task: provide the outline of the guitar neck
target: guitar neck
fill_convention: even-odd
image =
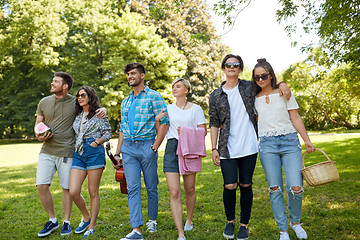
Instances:
[[[108,142],[106,145],[106,152],[108,156],[114,165],[117,165],[118,163],[112,154],[110,149],[110,145]]]

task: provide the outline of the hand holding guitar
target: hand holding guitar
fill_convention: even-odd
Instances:
[[[120,157],[118,156],[114,156],[115,161],[112,161],[112,166],[115,167],[113,168],[117,170],[121,168],[123,166],[121,165],[120,164]]]
[[[121,192],[124,194],[128,194],[127,187],[126,179],[125,176],[122,161],[119,156],[114,157],[111,152],[110,148],[110,144],[108,141],[106,144],[106,151],[108,156],[112,162],[113,167],[116,169],[116,173],[115,177],[116,181],[120,182],[120,184]]]

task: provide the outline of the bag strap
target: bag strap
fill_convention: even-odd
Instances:
[[[318,148],[315,148],[315,150],[317,150],[323,153],[327,159],[327,160],[331,162],[331,160],[326,153],[322,150]],[[305,151],[302,157],[303,168],[305,168],[305,165],[304,163],[305,155],[309,152]]]

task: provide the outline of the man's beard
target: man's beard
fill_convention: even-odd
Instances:
[[[139,85],[140,85],[141,81],[135,80],[133,84],[128,83],[130,87],[135,87]]]
[[[50,92],[54,94],[59,94],[63,93],[63,89],[58,90],[54,89],[53,92],[51,89]]]

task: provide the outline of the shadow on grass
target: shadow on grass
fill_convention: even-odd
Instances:
[[[323,142],[315,145],[327,153],[331,159],[335,161],[340,175],[340,181],[317,187],[311,187],[305,184],[305,188],[302,221],[310,239],[360,239],[359,202],[359,156],[360,143],[359,138],[351,138],[343,141]],[[41,230],[48,218],[40,202],[35,185],[36,163],[20,167],[0,168],[0,235],[2,239],[37,239],[37,232]],[[197,175],[197,202],[194,217],[194,231],[186,234],[187,239],[222,239],[222,233],[226,220],[222,200],[223,182],[220,168],[213,165],[209,150],[208,156],[203,162],[203,171]],[[115,180],[115,172],[109,160],[102,179],[100,191],[101,207],[96,226],[96,232],[94,237],[88,239],[118,239],[125,236],[131,230],[129,222],[129,214],[127,202],[127,195],[121,194],[119,184]],[[250,223],[251,239],[278,239],[278,230],[273,218],[269,200],[266,180],[259,160],[255,169],[253,186],[254,198],[252,216]],[[145,239],[177,239],[176,229],[171,215],[169,195],[164,173],[162,171],[162,154],[161,152],[158,165],[159,181],[159,203],[158,232],[151,234],[144,232]],[[56,173],[51,188],[57,217],[60,222],[63,220],[62,193]],[[306,155],[306,166],[326,160],[320,152]],[[82,239],[81,235],[72,234],[61,238],[59,228],[46,239]],[[73,229],[77,227],[82,215],[74,204],[71,219]],[[144,184],[142,184],[142,202],[144,221],[148,221],[147,212],[147,196]],[[83,194],[89,207],[89,196],[87,192],[87,183],[85,182],[83,189]],[[184,216],[184,220],[186,215],[184,193],[182,197]],[[238,192],[237,217],[239,222],[239,190]],[[294,232],[290,230],[290,238],[296,239]],[[239,225],[237,221],[237,230]]]

